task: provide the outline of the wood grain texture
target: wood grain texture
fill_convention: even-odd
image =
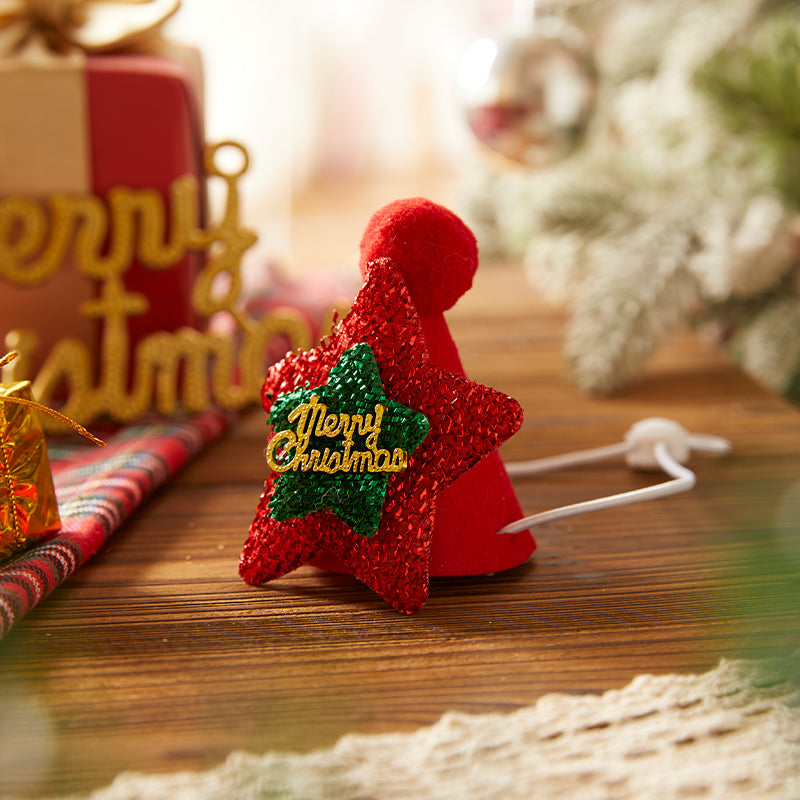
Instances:
[[[447,317],[469,375],[518,397],[526,413],[524,428],[502,449],[505,460],[521,460],[618,441],[633,422],[645,416],[671,416],[693,430],[727,436],[735,448],[728,458],[696,457],[697,488],[686,495],[563,521],[537,531],[538,550],[530,564],[490,577],[434,580],[426,609],[416,617],[402,617],[350,577],[322,573],[308,567],[262,588],[247,587],[237,577],[237,560],[264,478],[265,418],[255,409],[137,513],[91,562],[18,625],[0,646],[0,702],[5,704],[0,792],[33,797],[100,786],[122,770],[167,771],[216,765],[232,750],[306,749],[330,744],[344,733],[408,730],[433,722],[448,708],[477,713],[516,709],[549,692],[597,692],[624,685],[637,674],[709,669],[722,657],[748,657],[797,645],[795,606],[800,543],[796,527],[775,527],[776,509],[800,474],[800,416],[795,408],[758,387],[718,353],[683,335],[656,357],[641,382],[614,398],[588,398],[568,383],[560,351],[564,317],[538,300],[515,266],[484,266],[474,289]],[[659,477],[631,473],[618,461],[515,482],[526,513],[655,482]]]

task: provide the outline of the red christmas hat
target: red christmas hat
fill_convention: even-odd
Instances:
[[[466,375],[459,354],[443,315],[470,287],[479,262],[477,242],[472,232],[460,218],[447,209],[424,198],[410,198],[390,203],[375,213],[368,224],[361,242],[360,268],[364,275],[373,259],[389,257],[400,270],[419,315],[431,362],[458,375]],[[486,574],[510,568],[526,561],[536,548],[531,533],[497,536],[497,530],[524,516],[499,454],[493,451],[439,495],[432,547],[430,576],[450,576]]]
[[[240,561],[240,574],[251,585],[274,579],[309,561],[350,572],[403,613],[415,613],[426,603],[430,575],[489,573],[527,560],[535,545],[529,533],[497,536],[495,531],[522,515],[495,448],[520,427],[523,415],[517,402],[499,392],[467,380],[441,314],[469,286],[478,260],[473,236],[459,219],[443,208],[422,200],[409,200],[380,211],[369,227],[362,250],[365,282],[348,315],[318,349],[290,355],[269,370],[263,389],[263,402],[274,431],[266,452],[273,473],[267,482]],[[420,317],[403,278],[402,256],[407,253],[409,283],[426,315]],[[436,358],[429,355],[429,342],[433,342]],[[425,286],[436,287],[433,299]]]

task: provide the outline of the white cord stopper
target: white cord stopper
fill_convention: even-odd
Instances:
[[[730,451],[730,443],[721,437],[690,433],[677,422],[664,418],[653,417],[639,421],[631,427],[622,443],[569,454],[509,465],[508,475],[538,474],[545,471],[581,463],[589,463],[609,456],[624,455],[628,466],[635,469],[665,472],[672,479],[663,483],[605,497],[564,506],[527,517],[503,527],[497,534],[513,534],[533,526],[580,514],[663,497],[691,489],[696,481],[694,473],[683,465],[688,463],[692,449],[721,455]]]
[[[682,425],[670,419],[659,417],[651,417],[639,421],[633,425],[625,435],[626,450],[625,459],[628,466],[634,469],[649,471],[658,471],[662,469],[655,455],[655,448],[658,443],[662,443],[671,457],[680,464],[689,463],[691,448],[691,435]]]

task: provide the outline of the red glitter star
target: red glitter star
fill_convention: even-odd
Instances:
[[[373,262],[350,312],[321,346],[305,353],[291,354],[269,371],[261,393],[265,410],[269,413],[275,397],[301,387],[322,385],[344,351],[358,343],[367,343],[372,348],[387,397],[425,415],[431,427],[427,438],[409,457],[407,470],[390,476],[380,526],[372,538],[361,537],[330,511],[319,511],[299,519],[276,521],[267,514],[277,475],[268,478],[240,560],[239,573],[246,582],[255,585],[283,576],[325,551],[333,553],[349,571],[401,613],[411,614],[420,610],[428,598],[429,568],[437,493],[515,433],[523,422],[520,404],[506,395],[430,364],[420,323],[400,273],[388,258]]]

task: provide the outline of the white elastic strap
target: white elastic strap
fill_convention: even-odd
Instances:
[[[501,534],[517,533],[530,527],[581,514],[659,498],[685,491],[694,487],[696,480],[695,474],[679,462],[673,453],[678,453],[681,460],[687,460],[690,449],[723,455],[730,450],[730,443],[719,437],[700,434],[690,434],[674,421],[658,418],[654,418],[638,422],[628,433],[623,443],[557,456],[507,465],[508,474],[514,476],[536,474],[555,469],[592,462],[619,455],[625,455],[630,466],[646,469],[660,468],[672,479],[663,483],[588,501],[580,502],[533,515],[509,524],[496,533]]]
[[[508,475],[512,477],[538,474],[602,460],[619,455],[623,455],[630,449],[628,443],[622,441],[621,443],[590,449],[522,462],[516,462],[505,465]]]

